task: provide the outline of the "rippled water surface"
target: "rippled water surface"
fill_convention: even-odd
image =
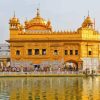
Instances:
[[[86,78],[78,77],[49,77],[43,78],[45,77],[39,78],[33,78],[35,77],[28,78],[30,77],[24,78],[15,78],[17,77],[11,78],[8,77],[4,78],[0,78],[0,100],[100,100],[100,77],[90,77]]]

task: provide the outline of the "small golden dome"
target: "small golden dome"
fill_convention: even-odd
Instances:
[[[13,18],[10,19],[10,23],[20,23],[18,18],[15,17],[15,11],[14,14]]]
[[[86,26],[91,25],[92,27],[93,23],[89,15],[84,21],[82,24],[82,27],[88,27]]]
[[[50,26],[51,26],[51,22],[52,21],[48,20],[47,25]]]
[[[10,18],[10,21],[15,23],[20,21],[19,20],[19,19],[15,17],[14,16],[11,20]]]
[[[24,26],[23,25],[19,25],[19,29],[22,30],[24,29]]]

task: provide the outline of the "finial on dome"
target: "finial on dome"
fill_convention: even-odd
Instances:
[[[14,10],[14,12],[14,19],[16,15],[15,12]]]
[[[41,16],[40,15],[40,11],[38,7],[37,9],[37,17]]]
[[[88,18],[90,15],[90,13],[88,9]]]
[[[85,21],[85,17],[84,15],[84,19]]]
[[[95,28],[95,17],[94,19],[94,30]]]

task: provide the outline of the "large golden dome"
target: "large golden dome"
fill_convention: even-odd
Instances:
[[[46,20],[45,20],[39,16],[36,16],[36,17],[32,19],[29,23],[33,25],[41,25],[45,26],[47,24]]]
[[[36,30],[42,30],[42,29],[46,30],[47,28],[47,30],[51,28],[51,24],[48,26],[49,21],[47,21],[40,16],[39,8],[38,10],[37,8],[37,13],[35,18],[34,18],[29,21],[25,21],[25,25],[26,29],[28,29],[32,27],[33,27],[34,30],[38,29]],[[34,29],[34,27],[35,27],[35,28]]]

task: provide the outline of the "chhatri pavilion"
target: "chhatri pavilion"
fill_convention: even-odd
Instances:
[[[52,25],[50,20],[47,21],[41,17],[39,9],[37,9],[37,13],[35,17],[33,19],[25,21],[24,25],[21,24],[18,18],[14,15],[13,18],[10,19],[9,26],[10,34],[10,38],[8,41],[10,44],[11,60],[11,64],[12,68],[14,66],[18,67],[21,66],[25,67],[24,66],[30,67],[29,66],[37,67],[50,66],[55,67],[59,67],[63,66],[75,68],[79,70],[81,70],[90,69],[95,70],[99,68],[100,56],[100,34],[95,29],[95,24],[92,20],[89,15],[85,18],[83,23],[82,24],[77,30],[78,31],[61,31],[57,32],[53,31]]]

